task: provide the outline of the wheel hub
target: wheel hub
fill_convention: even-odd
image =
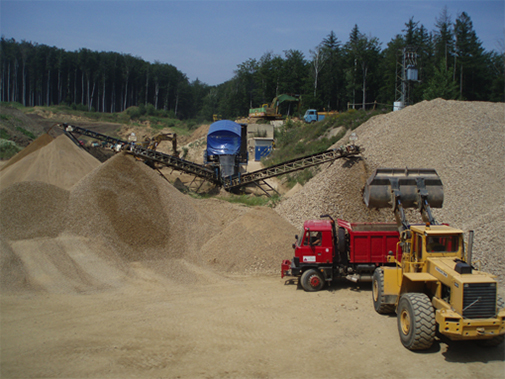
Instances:
[[[408,334],[410,330],[411,322],[409,314],[406,310],[403,310],[401,314],[401,319],[400,317],[402,333],[406,335]]]
[[[309,282],[312,287],[317,287],[321,284],[320,279],[317,275],[313,275],[312,277],[311,275]]]
[[[372,291],[374,301],[377,302],[378,300],[378,285],[377,281],[374,281]]]

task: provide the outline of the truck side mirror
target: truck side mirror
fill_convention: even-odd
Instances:
[[[293,242],[292,247],[294,250],[296,247],[296,246]]]
[[[298,240],[298,235],[295,235],[295,239]]]

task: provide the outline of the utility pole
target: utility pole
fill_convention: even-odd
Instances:
[[[400,50],[401,54],[400,58],[397,62],[396,85],[396,100],[394,104],[394,110],[400,110],[409,104],[410,100],[409,95],[409,82],[418,82],[417,56],[417,47],[412,46],[408,46]]]

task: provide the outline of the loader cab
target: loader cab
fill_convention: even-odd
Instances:
[[[423,261],[429,257],[453,257],[463,258],[463,231],[458,229],[452,228],[447,225],[424,225],[420,226],[416,225],[411,227],[412,237],[411,241],[413,258],[417,261]]]

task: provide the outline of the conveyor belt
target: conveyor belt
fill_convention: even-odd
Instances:
[[[138,145],[133,145],[126,148],[126,152],[133,155],[144,159],[148,161],[159,163],[172,168],[176,170],[191,174],[219,185],[221,184],[220,178],[218,178],[214,171],[202,165],[195,163],[167,154],[166,154],[145,148]]]
[[[120,146],[120,150],[123,150],[127,153],[143,159],[147,161],[156,162],[180,171],[188,173],[209,181],[220,186],[220,178],[217,177],[213,170],[198,164],[167,154],[148,149],[120,139],[112,137],[83,128],[66,124],[62,124],[65,134],[75,142],[79,144],[77,137],[73,133],[83,135],[109,143],[114,146]]]
[[[238,187],[251,183],[256,182],[281,175],[305,169],[306,168],[333,161],[337,159],[359,155],[360,153],[360,148],[356,145],[349,145],[344,147],[327,151],[296,159],[263,169],[228,178],[223,179],[223,188],[230,189]]]
[[[74,126],[67,124],[61,124],[66,135],[70,137],[74,142],[78,143],[78,138],[72,133],[76,133],[82,135],[83,135],[99,140],[109,143],[112,145],[121,145],[121,147],[125,146],[129,144],[129,142],[116,138],[112,137],[96,132],[76,126]]]
[[[359,155],[361,152],[359,146],[355,145],[349,145],[289,161],[263,169],[248,173],[241,174],[230,177],[223,178],[218,176],[217,172],[208,167],[167,154],[148,149],[139,145],[79,127],[66,124],[61,124],[65,132],[76,144],[79,144],[77,137],[73,135],[73,132],[106,142],[119,147],[118,151],[123,150],[130,154],[150,162],[155,162],[198,177],[217,185],[220,185],[229,190],[238,188],[247,184],[254,183],[258,184],[266,179],[293,172],[339,159]]]

